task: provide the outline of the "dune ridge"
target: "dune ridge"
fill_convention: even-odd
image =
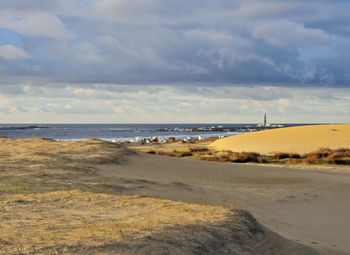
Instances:
[[[93,139],[75,142],[57,142],[52,140],[39,138],[29,139],[16,139],[0,138],[0,145],[0,254],[306,254],[319,254],[315,250],[274,233],[257,222],[249,212],[229,206],[195,204],[143,196],[147,184],[158,184],[152,181],[109,177],[101,175],[101,165],[125,167],[136,161],[138,154],[122,145]],[[180,183],[176,183],[177,189],[187,188]],[[168,189],[171,185],[163,183],[164,189]],[[113,169],[111,173],[119,173],[118,169]],[[139,167],[139,171],[147,171],[143,167]]]
[[[0,254],[16,254],[16,250],[24,254],[193,254],[317,254],[316,251],[278,236],[258,223],[247,211],[219,206],[206,206],[159,199],[134,196],[117,196],[72,190],[28,195],[15,195],[3,196],[0,203],[2,209],[0,239]]]
[[[282,128],[255,132],[238,135],[220,139],[212,143],[210,147],[214,148],[217,150],[228,150],[236,152],[256,152],[262,154],[270,154],[278,152],[299,153],[306,153],[315,151],[321,148],[328,148],[333,149],[350,147],[350,124],[337,124],[335,125],[318,125],[302,126]]]

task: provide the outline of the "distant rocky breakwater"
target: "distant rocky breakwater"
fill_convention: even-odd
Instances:
[[[0,130],[22,130],[39,129],[47,129],[51,127],[41,126],[29,125],[31,126],[12,126],[4,127],[0,127]]]
[[[165,128],[157,130],[155,131],[162,132],[167,132],[171,131],[176,132],[248,132],[259,131],[269,129],[281,128],[285,126],[278,124],[271,124],[264,126],[265,125],[249,126],[251,125],[241,126],[228,127],[220,126],[203,127],[187,128]]]
[[[179,136],[181,137],[171,136],[165,137],[159,136],[155,136],[147,138],[143,137],[144,138],[137,137],[133,139],[122,141],[124,143],[133,143],[150,144],[167,143],[171,142],[180,141],[184,143],[197,141],[214,138],[223,138],[231,135],[228,133],[244,133],[280,128],[285,127],[282,125],[272,125],[270,124],[266,126],[262,125],[252,126],[248,125],[242,126],[229,127],[219,126],[204,127],[184,128],[177,128],[179,127],[171,128],[165,128],[152,131],[157,132],[173,132],[175,135],[177,132],[182,133],[188,133],[188,136]],[[116,140],[112,140],[113,142],[117,142]],[[222,135],[219,133],[224,133]]]

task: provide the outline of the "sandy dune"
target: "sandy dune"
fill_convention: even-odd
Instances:
[[[267,254],[314,255],[319,254],[312,249],[286,239],[272,232],[261,225],[246,211],[238,209],[219,206],[210,206],[191,204],[167,200],[135,196],[120,196],[70,190],[40,194],[2,196],[0,202],[1,213],[0,218],[0,254],[121,254],[228,254],[238,255],[247,254]],[[17,247],[21,252],[16,251]]]
[[[211,183],[210,178],[206,180],[201,173],[201,165],[190,161],[168,161],[163,157],[151,157],[145,154],[139,154],[119,144],[105,142],[95,139],[72,142],[58,142],[47,139],[14,139],[0,138],[0,254],[161,254],[274,254],[299,255],[319,254],[316,250],[295,241],[287,239],[273,232],[257,222],[249,212],[238,208],[232,203],[221,203],[220,197],[209,185],[221,186],[221,177]],[[180,181],[191,175],[203,181],[203,186]],[[214,191],[211,203],[207,203],[206,198],[210,191]],[[118,175],[124,171],[131,175],[127,177]],[[182,201],[164,200],[166,197]],[[215,170],[211,169],[210,176],[215,175]],[[179,166],[184,172],[177,172]],[[179,179],[173,178],[176,173]]]
[[[320,148],[327,148],[336,149],[342,147],[350,147],[350,124],[340,124],[338,125],[322,125],[304,126],[275,129],[249,133],[230,137],[218,140],[211,144],[212,147],[218,150],[229,150],[237,152],[257,152],[263,154],[267,154],[275,152],[286,152],[305,153],[314,151]]]
[[[331,254],[350,254],[350,223],[348,219],[350,212],[350,175],[342,173],[333,173],[309,170],[295,169],[287,167],[276,167],[240,164],[211,162],[151,155],[140,153],[136,155],[130,156],[129,160],[117,165],[104,165],[99,167],[99,174],[110,179],[114,184],[126,183],[131,195],[138,194],[207,205],[213,205],[238,206],[249,210],[264,225],[281,235],[297,242],[325,251],[329,250]]]

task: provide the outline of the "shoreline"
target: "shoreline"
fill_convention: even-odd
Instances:
[[[23,138],[44,137],[54,139],[60,141],[71,141],[84,140],[93,137],[108,141],[120,141],[135,140],[136,136],[142,139],[148,139],[154,136],[166,138],[173,136],[177,138],[185,138],[189,136],[194,138],[199,136],[208,137],[229,136],[233,134],[241,134],[252,129],[266,129],[274,127],[257,127],[259,124],[240,123],[242,124],[212,124],[208,123],[198,124],[193,124],[188,124],[16,124],[0,124],[0,136],[6,136],[12,138]],[[301,125],[299,124],[281,124],[286,126]]]

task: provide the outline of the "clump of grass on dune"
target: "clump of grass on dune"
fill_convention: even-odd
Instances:
[[[190,157],[194,155],[205,155],[207,151],[208,153],[208,148],[204,147],[198,147],[189,147],[182,150],[175,149],[171,150],[151,150],[147,151],[148,154],[152,154],[164,156],[181,157]]]
[[[318,150],[313,152],[302,155],[302,162],[310,163],[312,164],[319,163],[340,164],[349,164],[350,162],[350,149],[348,148],[328,149],[330,148],[322,148]]]
[[[230,232],[230,226],[225,221],[231,220],[231,229],[245,227],[239,216],[240,211],[218,206],[209,206],[195,205],[152,198],[133,196],[120,196],[101,194],[72,190],[41,194],[19,195],[2,195],[0,202],[1,213],[0,218],[0,254],[113,254],[123,251],[131,255],[135,250],[143,254],[148,254],[146,250],[153,243],[163,243],[169,247],[169,241],[174,249],[184,247],[195,247],[198,243],[210,241],[210,231],[216,231],[215,226],[224,225],[220,228]],[[200,233],[199,237],[184,240],[180,237],[187,232],[195,232]],[[166,249],[155,246],[152,252],[163,254]],[[248,235],[255,236],[247,231]]]
[[[272,155],[264,155],[254,152],[235,152],[226,150],[222,151],[216,151],[204,146],[191,146],[187,147],[183,147],[171,150],[166,147],[157,148],[152,146],[150,151],[149,149],[146,153],[158,155],[177,157],[183,157],[203,160],[221,162],[248,163],[262,163],[285,164],[350,164],[350,149],[348,148],[331,149],[327,148],[321,148],[316,151],[304,154],[281,152],[275,153]]]
[[[267,161],[265,157],[257,153],[253,152],[242,152],[240,153],[235,153],[233,158],[232,161],[232,162],[243,163],[253,162],[254,163],[266,163]]]
[[[211,161],[224,162],[247,163],[251,162],[252,163],[267,163],[266,157],[257,153],[253,152],[245,152],[237,153],[230,151],[221,151],[223,152],[209,150],[207,147],[189,147],[182,150],[171,150],[173,151],[167,150],[150,150],[146,153],[151,154],[164,156],[181,157],[185,157],[204,160]]]
[[[280,153],[275,153],[273,156],[273,158],[278,159],[285,159],[290,158],[297,159],[301,158],[300,154],[294,153],[288,153],[278,152]]]
[[[35,164],[36,163],[44,164],[51,163],[60,163],[65,164],[73,162],[86,163],[96,163],[100,164],[107,163],[114,163],[121,159],[125,154],[132,153],[131,151],[126,149],[123,145],[107,142],[92,138],[83,141],[69,142],[59,142],[49,139],[40,138],[26,139],[14,139],[2,138],[0,141],[0,154],[3,158],[8,158],[12,161]]]
[[[189,147],[189,152],[207,152],[210,150],[206,147]]]
[[[350,164],[350,149],[346,148],[333,149],[327,148],[319,148],[321,149],[308,153],[302,154],[302,155],[294,153],[277,153],[273,155],[273,158],[279,160],[278,162],[284,163],[295,164]]]
[[[225,152],[215,155],[211,155],[207,157],[201,158],[202,159],[210,161],[224,162],[245,163],[265,163],[266,161],[265,157],[257,153],[251,152],[246,152],[236,153],[229,151],[223,151]]]
[[[5,193],[20,193],[43,192],[62,190],[68,190],[74,188],[80,188],[87,191],[100,190],[120,190],[101,177],[96,175],[93,165],[98,164],[102,164],[117,163],[125,160],[125,156],[135,153],[122,145],[93,139],[89,139],[84,141],[68,142],[59,142],[49,139],[38,138],[28,139],[18,139],[0,138],[0,192]]]
[[[243,210],[218,206],[211,206],[188,204],[181,202],[136,196],[125,196],[84,192],[77,190],[72,190],[38,194],[0,195],[0,254],[26,254],[30,255],[43,254],[208,254],[257,254],[267,251],[271,254],[280,254],[287,247],[288,241],[278,236],[274,236],[254,219],[252,215]]]

